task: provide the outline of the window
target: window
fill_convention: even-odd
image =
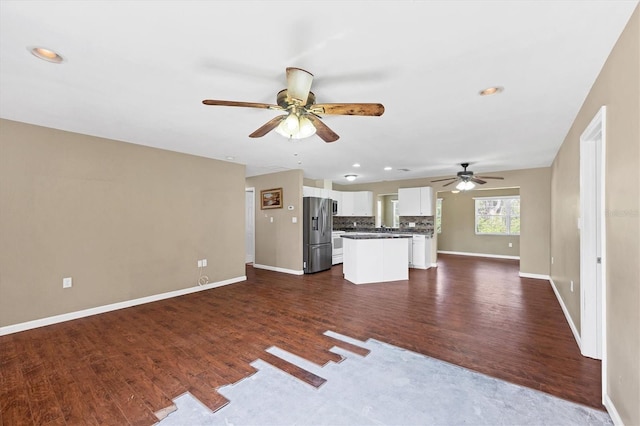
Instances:
[[[506,197],[491,197],[475,198],[475,232],[479,235],[520,235],[520,196],[508,196]]]
[[[442,227],[441,223],[442,219],[442,198],[437,198],[436,205],[436,219],[435,221],[436,231],[439,235],[441,233]]]
[[[398,204],[398,200],[392,200],[391,203],[392,203],[393,215],[393,223],[392,227],[395,228],[399,228],[399,217]]]

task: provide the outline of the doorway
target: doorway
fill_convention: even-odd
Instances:
[[[245,191],[245,263],[254,263],[255,259],[255,188],[246,188]]]
[[[581,308],[581,351],[584,356],[604,360],[606,356],[605,334],[606,330],[606,273],[604,205],[604,185],[606,121],[606,107],[602,106],[580,138],[580,286]],[[603,362],[603,383],[605,383],[605,367],[607,363]]]

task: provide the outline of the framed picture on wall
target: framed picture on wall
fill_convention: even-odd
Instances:
[[[260,193],[261,205],[261,209],[268,209],[281,208],[283,207],[282,200],[282,188],[277,188],[273,189],[263,190]]]

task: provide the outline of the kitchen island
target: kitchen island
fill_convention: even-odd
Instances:
[[[345,234],[341,236],[344,240],[343,245],[343,273],[345,279],[355,284],[363,284],[404,280],[408,279],[408,246],[411,242],[412,235],[402,234],[391,234],[380,233],[376,234]]]

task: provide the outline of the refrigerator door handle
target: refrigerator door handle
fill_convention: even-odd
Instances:
[[[320,213],[319,217],[320,221],[320,230],[319,228],[321,235],[325,236],[324,235],[325,222],[324,219],[324,205],[322,205],[320,209]]]

